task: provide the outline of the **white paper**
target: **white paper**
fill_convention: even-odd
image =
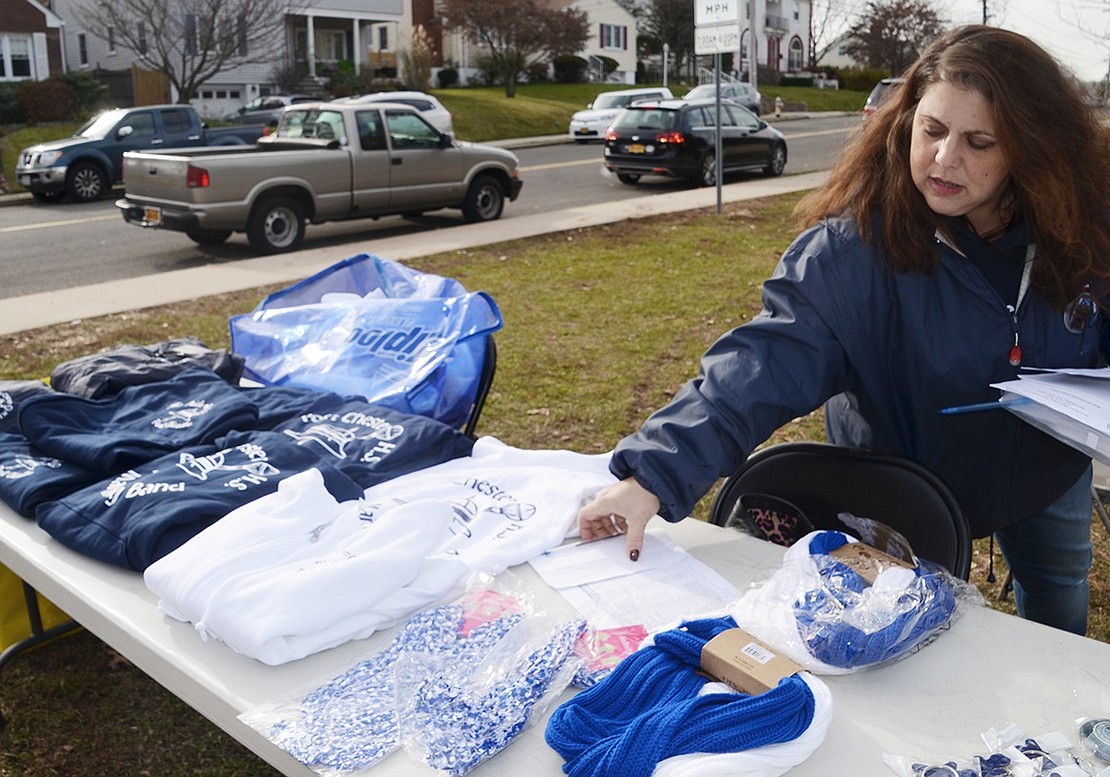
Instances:
[[[1062,372],[1047,372],[1038,374],[1024,375],[1016,380],[992,384],[992,386],[1019,396],[1026,397],[1048,408],[1087,425],[1100,433],[1106,433],[1110,428],[1110,381]]]
[[[596,628],[611,628],[636,624],[642,625],[650,632],[674,626],[681,621],[721,612],[739,596],[739,590],[711,568],[687,553],[682,560],[665,567],[560,590],[560,594]]]
[[[626,537],[622,535],[603,540],[563,545],[534,558],[529,563],[551,588],[560,589],[670,566],[689,556],[664,531],[650,528],[645,534],[643,548],[638,561],[634,562],[629,559],[626,544]]]

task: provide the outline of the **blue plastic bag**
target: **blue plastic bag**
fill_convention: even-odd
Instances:
[[[364,397],[371,402],[433,418],[459,428],[465,423],[480,387],[488,336],[502,327],[501,314],[493,299],[483,292],[469,292],[456,280],[420,272],[393,261],[361,253],[265,298],[251,313],[232,317],[229,322],[232,350],[245,358],[244,377],[266,385],[289,385]]]

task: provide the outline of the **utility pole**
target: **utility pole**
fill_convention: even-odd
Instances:
[[[983,25],[987,25],[988,21],[988,17],[987,0],[983,0],[982,4],[983,8],[982,21]]]

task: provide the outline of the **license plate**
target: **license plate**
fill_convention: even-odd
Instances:
[[[583,127],[576,130],[577,134],[589,134],[590,132],[588,128]]]
[[[627,148],[627,152],[633,154],[641,154],[645,153],[645,148],[644,144],[640,144],[630,144]]]
[[[162,220],[162,213],[160,208],[147,206],[143,210],[143,219],[145,224],[152,225],[159,225]]]

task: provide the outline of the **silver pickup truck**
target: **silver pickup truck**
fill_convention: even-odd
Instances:
[[[428,124],[416,109],[402,104],[383,103],[365,104],[316,103],[291,106],[284,110],[276,131],[249,147],[125,153],[124,158],[124,196],[116,202],[126,222],[144,227],[183,231],[198,244],[215,245],[226,241],[233,232],[245,232],[253,249],[263,254],[295,250],[304,238],[305,224],[398,214],[410,215],[443,208],[459,208],[468,223],[500,218],[506,199],[515,200],[521,189],[517,155],[500,148],[457,141]]]

